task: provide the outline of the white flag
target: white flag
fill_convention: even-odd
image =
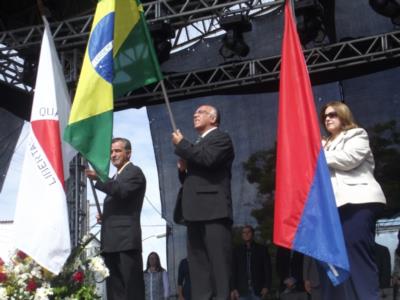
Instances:
[[[30,128],[19,187],[14,221],[15,235],[15,246],[30,256],[39,264],[53,273],[58,274],[62,268],[71,251],[68,215],[64,182],[64,171],[68,171],[68,164],[74,153],[63,146],[61,138],[69,113],[69,97],[64,77],[47,21],[44,19],[45,27],[39,61],[34,98],[32,108]]]

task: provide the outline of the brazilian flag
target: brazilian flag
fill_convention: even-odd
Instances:
[[[102,180],[108,179],[110,150],[112,136],[113,118],[113,105],[114,99],[140,87],[162,80],[162,76],[144,16],[142,6],[138,0],[100,0],[97,5],[92,27],[84,58],[80,76],[67,127],[64,134],[64,140],[69,143],[89,161]]]

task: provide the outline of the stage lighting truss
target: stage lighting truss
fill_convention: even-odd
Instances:
[[[175,38],[171,38],[171,54],[205,39],[223,33],[219,25],[219,17],[223,15],[241,13],[245,14],[252,18],[262,15],[281,8],[285,0],[212,0],[155,0],[143,2],[145,16],[148,23],[161,22],[168,22],[175,29]],[[33,88],[24,82],[17,69],[22,66],[15,58],[23,60],[18,54],[21,49],[28,48],[39,48],[43,34],[43,26],[33,26],[9,31],[0,32],[0,40],[2,47],[0,55],[0,79],[9,84],[30,92]],[[60,56],[65,56],[67,60],[67,70],[72,72],[64,74],[68,80],[76,81],[78,77],[76,71],[80,66],[93,19],[93,15],[87,15],[49,24],[57,48],[60,52]]]

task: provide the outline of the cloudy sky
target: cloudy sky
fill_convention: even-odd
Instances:
[[[152,251],[157,251],[160,255],[162,266],[166,269],[166,252],[165,227],[165,223],[160,214],[161,210],[157,172],[146,109],[130,109],[114,113],[114,136],[119,136],[128,138],[132,143],[133,152],[132,159],[133,163],[142,168],[147,180],[147,188],[141,217],[142,225],[143,251],[143,259],[145,264],[148,254]],[[28,133],[25,126],[24,127],[14,153],[0,197],[0,220],[13,220],[19,181],[19,175],[21,172],[25,148],[25,141]],[[89,217],[89,223],[93,228],[92,232],[97,232],[99,227],[95,225],[96,208],[92,206]],[[92,204],[94,202],[92,193],[88,190],[88,198]],[[101,203],[105,195],[99,193],[99,199]],[[113,174],[116,170],[112,167],[109,173]]]

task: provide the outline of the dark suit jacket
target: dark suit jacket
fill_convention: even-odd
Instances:
[[[303,279],[311,282],[311,287],[314,288],[318,288],[320,285],[320,279],[319,275],[317,262],[314,258],[304,255],[303,258]]]
[[[376,263],[378,268],[379,282],[379,287],[382,288],[389,288],[391,285],[391,261],[389,249],[386,247],[377,243],[375,243],[375,251]]]
[[[205,221],[226,218],[232,219],[232,205],[230,184],[231,178],[231,168],[234,157],[234,152],[232,143],[228,134],[223,132],[218,129],[215,129],[207,134],[198,144],[192,144],[185,139],[176,145],[175,153],[187,161],[187,172],[183,182],[182,199],[182,213],[185,221]]]
[[[259,296],[262,289],[267,287],[270,291],[272,279],[272,269],[271,262],[267,247],[253,242],[251,245],[251,258],[250,263],[252,286],[256,295]],[[247,250],[245,245],[241,245],[234,248],[233,265],[233,289],[238,290],[240,296],[245,296],[249,292],[248,287],[247,262]]]
[[[136,249],[141,251],[141,234],[140,217],[146,186],[146,180],[141,169],[130,162],[115,179],[110,179],[105,182],[97,181],[95,187],[107,194],[104,202],[102,220],[101,243],[103,252],[117,252]]]

